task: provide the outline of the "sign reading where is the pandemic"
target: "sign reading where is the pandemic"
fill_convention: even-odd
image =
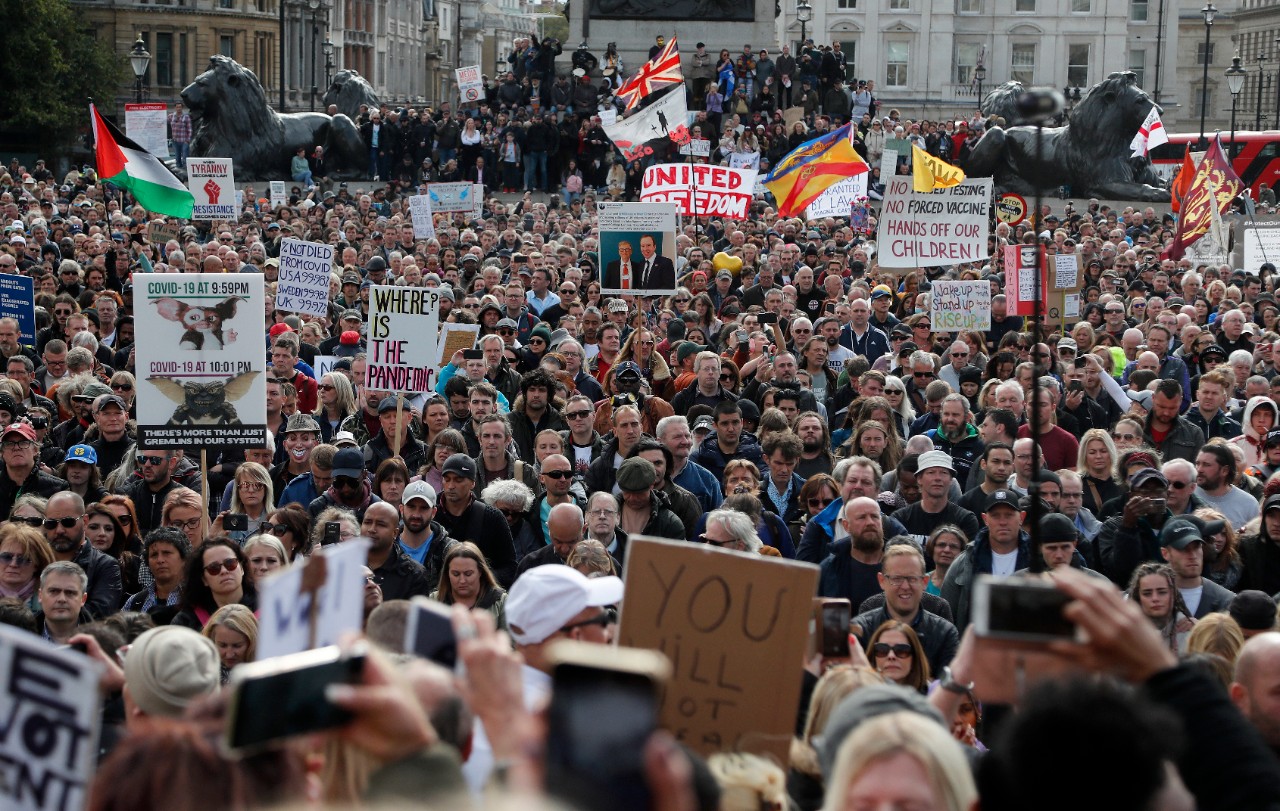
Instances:
[[[434,389],[438,376],[439,305],[441,297],[437,289],[375,285],[370,288],[370,300],[366,385],[371,390],[403,393],[427,393]]]
[[[187,161],[188,187],[194,198],[192,220],[232,220],[236,218],[237,196],[234,182],[232,158],[191,158]]]
[[[928,192],[914,192],[912,176],[896,176],[888,180],[879,226],[878,262],[881,267],[894,268],[929,267],[981,261],[988,257],[989,216],[993,182],[991,178],[968,179],[957,185]]]
[[[139,448],[263,447],[266,440],[266,354],[261,340],[265,330],[263,276],[256,274],[216,275],[190,274],[140,274],[135,278],[136,360],[138,393],[137,412]]]
[[[329,294],[330,276],[333,266],[334,247],[326,244],[308,242],[291,238],[281,239],[276,297],[276,308],[283,311],[323,317],[329,314]]]

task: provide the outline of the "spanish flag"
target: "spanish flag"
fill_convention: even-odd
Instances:
[[[913,187],[915,192],[930,192],[938,188],[946,188],[958,185],[966,179],[965,173],[959,168],[931,155],[913,143],[912,147]]]
[[[779,216],[788,217],[802,213],[806,207],[836,182],[868,171],[869,167],[853,149],[850,124],[837,130],[802,144],[778,162],[763,182],[777,200]]]

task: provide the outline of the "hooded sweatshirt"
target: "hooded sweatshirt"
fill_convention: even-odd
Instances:
[[[1242,435],[1230,440],[1241,448],[1244,454],[1244,468],[1266,463],[1262,445],[1266,430],[1260,435],[1252,423],[1252,417],[1256,408],[1265,408],[1270,410],[1272,415],[1271,427],[1267,430],[1276,427],[1280,420],[1276,419],[1277,413],[1277,407],[1275,403],[1269,396],[1260,395],[1249,399],[1243,413],[1242,425],[1243,431]]]

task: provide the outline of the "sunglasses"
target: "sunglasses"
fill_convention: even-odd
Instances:
[[[15,517],[10,518],[11,521],[21,523],[33,528],[40,528],[43,524],[44,519],[38,516],[22,517]]]
[[[566,633],[574,629],[584,627],[595,625],[602,627],[608,627],[613,621],[611,616],[607,610],[602,612],[591,618],[564,626],[560,630],[561,633]]]
[[[8,552],[4,552],[0,554],[0,566],[16,565],[20,567],[26,566],[34,563],[34,559],[23,554]]]
[[[1113,439],[1119,441],[1136,441],[1140,438],[1136,435],[1131,433],[1117,433],[1113,435]]]
[[[565,470],[555,470],[551,471],[543,471],[543,475],[544,475],[552,479],[559,480],[569,479],[573,477],[573,472]]]
[[[269,522],[263,522],[260,526],[260,531],[278,536],[283,535],[290,531],[290,527],[286,524],[282,523],[273,524]]]
[[[82,516],[69,516],[58,519],[43,519],[42,523],[44,530],[52,530],[60,525],[64,528],[70,529],[76,526],[79,522]]]
[[[913,377],[919,379],[930,379],[935,377],[935,374],[931,372],[913,372]]]
[[[1179,490],[1190,488],[1196,485],[1192,482],[1174,481],[1170,481],[1170,487]]]
[[[135,457],[135,462],[138,467],[141,467],[147,465],[158,466],[162,464],[166,461],[164,457],[156,455],[139,455]]]
[[[891,645],[887,643],[877,643],[872,646],[872,653],[877,657],[882,657],[887,656],[892,653],[899,658],[908,658],[913,656],[913,650],[909,644],[901,643]]]
[[[333,478],[333,486],[336,488],[354,488],[359,487],[361,483],[360,480],[350,477],[341,476]]]
[[[111,388],[116,391],[120,391],[125,392],[132,391],[134,387],[132,384],[123,383],[121,384],[112,384]]]
[[[509,337],[515,334],[514,330],[506,328],[502,329],[498,330],[499,334],[503,336]]]
[[[836,499],[832,498],[818,498],[816,497],[807,499],[807,503],[809,507],[820,507],[824,508],[830,505]]]
[[[323,391],[331,391],[336,390],[336,386],[332,384],[322,383],[317,386],[317,389]]]
[[[712,546],[721,548],[740,543],[740,541],[733,539],[725,541],[726,540],[717,540],[709,538],[706,534],[700,534],[697,538],[699,542]]]
[[[211,576],[215,576],[224,570],[229,573],[235,571],[239,568],[239,562],[237,558],[233,557],[224,560],[220,562],[216,562],[205,565],[203,568],[206,573]]]

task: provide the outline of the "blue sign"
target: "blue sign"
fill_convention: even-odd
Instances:
[[[0,278],[0,317],[9,317],[17,319],[20,330],[20,342],[25,345],[34,346],[36,342],[36,325],[34,299],[34,280],[29,277],[4,273]]]

